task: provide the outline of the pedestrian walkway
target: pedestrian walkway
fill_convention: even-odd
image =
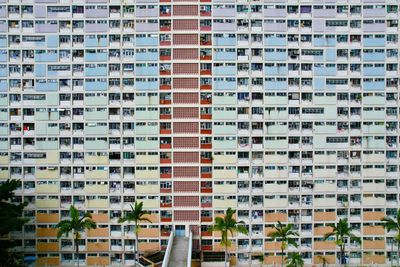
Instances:
[[[189,237],[175,236],[173,242],[173,246],[171,252],[170,258],[168,263],[168,267],[186,267],[187,263],[188,250],[189,246]]]

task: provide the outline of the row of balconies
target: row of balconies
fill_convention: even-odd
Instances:
[[[362,11],[360,7],[350,9],[349,13],[347,9],[340,11],[335,9],[320,8],[308,6],[289,6],[279,5],[275,6],[263,5],[251,5],[251,13],[248,5],[238,5],[236,10],[230,3],[229,5],[204,5],[199,7],[201,16],[228,17],[237,17],[246,16],[249,14],[253,17],[258,17],[262,15],[269,17],[285,18],[289,16],[293,18],[300,15],[303,18],[335,18],[339,16],[340,18],[355,17],[373,18],[384,17],[388,15],[395,17],[397,12],[397,5],[389,5],[387,11],[384,6],[380,7],[372,5],[364,7]],[[106,6],[100,6],[96,8],[96,6],[74,6],[72,10],[67,6],[60,7],[56,10],[52,7],[45,8],[41,6],[34,9],[28,6],[21,9],[22,17],[27,18],[34,16],[37,17],[59,18],[72,17],[80,18],[84,17],[89,18],[118,18],[122,15],[131,17],[134,13],[138,17],[158,17],[171,16],[171,5],[160,5],[158,8],[158,2],[149,6],[136,4],[136,6],[125,6],[122,13],[120,6],[113,6],[109,8]],[[198,15],[198,7],[193,5],[191,10],[179,8],[173,6],[174,13],[179,13],[174,16],[191,16]],[[18,18],[21,16],[19,7],[16,9],[6,9],[5,7],[0,9],[0,17]]]
[[[384,96],[366,96],[362,97],[361,93],[356,93],[351,96],[351,100],[348,99],[348,95],[317,96],[303,94],[301,98],[293,99],[296,93],[284,94],[277,96],[273,93],[265,93],[265,97],[262,92],[252,93],[252,99],[250,99],[250,93],[241,93],[230,92],[226,93],[200,93],[200,102],[197,93],[172,93],[173,98],[178,95],[187,96],[191,98],[186,105],[197,105],[195,104],[222,106],[232,106],[235,108],[240,108],[244,106],[255,106],[272,105],[277,106],[285,105],[298,106],[327,105],[333,105],[338,106],[340,112],[338,116],[348,115],[350,106],[350,116],[368,115],[368,107],[362,112],[361,105],[376,105],[376,111],[379,108],[386,111],[386,116],[397,116],[397,110],[389,106],[396,106],[398,101],[396,96],[392,93],[387,93],[386,100]],[[35,114],[35,109],[26,106],[61,106],[59,112],[60,119],[64,119],[71,118],[71,111],[74,116],[83,116],[85,109],[88,113],[95,108],[105,108],[108,112],[108,116],[133,116],[141,111],[138,107],[154,106],[158,109],[157,105],[182,105],[182,103],[171,100],[171,93],[161,93],[159,98],[158,94],[143,96],[136,96],[136,99],[132,93],[131,99],[120,99],[120,94],[116,93],[109,97],[105,96],[84,96],[83,92],[80,96],[85,100],[57,100],[62,97],[54,93],[49,93],[42,96],[48,96],[40,100],[21,100],[21,95],[13,94],[13,98],[9,100],[6,93],[0,97],[0,106],[9,106],[12,110],[13,116],[18,116],[22,114],[19,106],[24,105],[24,115],[28,119]],[[242,109],[241,115],[246,112],[250,115],[250,109]],[[69,97],[71,94],[62,94],[63,97]],[[37,112],[44,112],[39,109],[36,109]],[[24,94],[24,98],[30,96]],[[272,109],[262,108],[268,111]],[[114,97],[118,99],[109,99]]]
[[[200,205],[201,207],[206,208],[212,207],[218,209],[222,209],[231,207],[248,208],[287,208],[328,207],[361,207],[362,205],[367,206],[383,206],[387,205],[393,207],[398,206],[398,201],[392,193],[392,197],[388,196],[385,198],[384,194],[377,194],[366,197],[366,193],[361,199],[361,194],[355,194],[353,199],[349,201],[338,201],[334,194],[332,198],[311,198],[301,201],[292,197],[290,200],[287,198],[281,198],[267,199],[263,201],[263,196],[259,196],[260,200],[255,200],[251,202],[243,200],[240,202],[235,199],[230,199],[224,198],[214,199],[212,202],[208,200]],[[80,208],[129,208],[129,203],[125,202],[122,202],[120,198],[110,197],[87,199],[87,201],[74,201],[74,205]],[[68,208],[72,203],[66,199],[61,201],[57,198],[51,199],[41,198],[28,204],[30,208]],[[165,199],[160,201],[158,196],[154,196],[153,199],[142,199],[145,207],[150,209],[165,208],[171,208],[173,205],[172,198],[165,197]],[[199,203],[195,204],[185,203],[187,204],[182,204],[181,208],[188,208],[199,207]]]
[[[149,168],[142,170],[138,170],[134,173],[126,170],[122,175],[116,167],[114,172],[109,174],[107,170],[94,170],[83,173],[66,173],[60,174],[56,171],[42,170],[35,173],[28,173],[23,175],[19,172],[4,170],[4,167],[0,172],[0,177],[6,179],[10,177],[13,179],[18,179],[22,178],[27,179],[41,178],[46,179],[60,178],[65,179],[108,179],[106,178],[115,179],[147,179],[172,178],[171,167],[161,167],[162,171],[160,172],[156,166],[154,171]],[[240,173],[238,174],[236,170],[214,170],[213,172],[206,170],[200,173],[201,178],[209,178],[216,176],[222,179],[232,179],[234,178],[245,179],[252,177],[248,173]],[[307,173],[300,175],[298,173],[291,173],[289,174],[287,170],[276,170],[265,172],[265,176],[271,178],[271,179],[276,178],[312,178],[313,174]],[[319,177],[324,178],[348,178],[346,177],[355,178],[361,177],[361,171],[343,172],[339,172],[335,175],[327,174],[331,172],[327,171]],[[392,179],[397,179],[397,171],[386,172],[369,170],[363,174],[367,174],[370,178],[387,176]],[[253,175],[252,178],[261,179],[263,176],[259,174],[257,175]],[[392,190],[390,185],[388,189]]]
[[[316,210],[308,214],[300,216],[298,213],[289,213],[288,215],[286,210],[282,210],[281,212],[265,212],[264,216],[262,210],[255,212],[253,211],[251,215],[247,209],[243,210],[239,209],[237,219],[243,220],[247,223],[257,224],[258,223],[275,223],[276,221],[297,223],[302,222],[315,223],[317,226],[321,224],[317,222],[332,221],[336,221],[337,217],[342,218],[348,218],[351,222],[363,220],[366,226],[370,225],[370,221],[380,222],[381,219],[387,215],[382,211],[365,211],[365,207],[361,217],[361,209],[355,208],[350,215],[346,214],[338,214],[334,211],[320,211]],[[57,210],[57,213],[43,213],[37,212],[36,216],[32,217],[32,220],[39,224],[48,223],[59,223],[60,216]],[[109,216],[108,213],[93,213],[92,216],[97,223],[107,223],[109,222],[116,223],[120,215],[112,213]],[[150,220],[154,223],[160,222],[161,218],[158,211],[149,215]],[[211,211],[207,210],[207,214],[201,214],[201,218],[212,218]],[[69,215],[65,214],[61,219],[65,219]],[[161,226],[161,235],[163,235],[163,226]],[[214,216],[219,216],[217,212],[215,212]],[[353,213],[356,209],[359,213]],[[45,233],[41,236],[47,236]],[[330,209],[328,210],[334,210],[335,208]],[[66,211],[60,211],[64,213]]]
[[[139,32],[169,32],[173,29],[175,31],[195,31],[199,30],[203,32],[219,31],[226,32],[244,31],[263,32],[282,32],[310,34],[314,32],[324,32],[329,31],[335,33],[339,33],[351,31],[358,33],[367,32],[365,33],[397,32],[398,26],[396,23],[391,21],[379,23],[362,24],[341,27],[327,26],[321,23],[312,25],[310,19],[309,23],[303,25],[297,20],[292,20],[287,23],[271,22],[267,20],[263,23],[261,19],[253,22],[250,27],[248,19],[236,22],[235,19],[214,19],[213,26],[211,20],[200,20],[200,27],[197,20],[190,26],[176,25],[171,27],[171,20],[162,20],[158,23],[157,16],[155,21],[150,20],[146,21],[123,20],[122,23],[122,32],[130,33]],[[66,34],[71,33],[97,33],[110,31],[121,32],[121,22],[112,20],[110,23],[103,23],[92,21],[95,23],[83,23],[83,21],[66,21],[63,23],[46,23],[40,24],[33,21],[25,21],[23,25],[19,25],[19,21],[15,20],[7,24],[5,23],[0,24],[0,32],[5,33],[62,33]]]
[[[300,187],[301,186],[292,187],[285,184],[281,185],[265,184],[264,186],[248,188],[250,187],[238,187],[236,183],[227,185],[215,184],[209,187],[201,187],[201,189],[194,189],[190,191],[179,189],[172,190],[172,183],[169,188],[165,188],[163,184],[160,186],[158,182],[153,182],[149,184],[136,183],[132,182],[131,184],[125,183],[122,187],[120,182],[113,182],[112,186],[105,182],[98,184],[83,184],[74,183],[73,188],[70,184],[66,185],[62,181],[60,187],[59,182],[55,182],[35,185],[33,182],[25,182],[23,190],[17,190],[26,194],[55,194],[59,193],[64,194],[109,194],[123,193],[126,194],[147,194],[172,193],[173,190],[176,193],[200,193],[236,194],[249,193],[253,194],[276,193],[287,193],[291,194],[304,193],[317,193],[336,192],[340,193],[375,192],[380,192],[389,194],[394,192],[399,188],[395,185],[385,185],[385,183],[365,183],[360,186],[360,181],[355,185],[350,186],[337,185],[334,183],[319,184]],[[202,206],[207,205],[211,206],[212,202],[208,200],[209,196],[202,199]],[[304,203],[312,204],[312,201],[306,199]],[[239,206],[244,205],[248,205],[248,202],[242,202]],[[299,199],[295,197],[295,202],[299,204]],[[341,201],[341,202],[344,206],[345,202]]]
[[[230,155],[224,155],[219,152],[212,153],[200,152],[200,161],[212,160],[213,165],[224,164],[231,164],[243,166],[248,165],[252,165],[252,175],[262,173],[262,168],[258,171],[259,165],[266,164],[272,164],[289,165],[292,167],[303,165],[305,169],[303,171],[308,168],[307,165],[333,164],[336,165],[359,164],[378,163],[390,165],[396,163],[397,157],[396,152],[385,153],[381,152],[364,151],[361,155],[361,151],[355,152],[349,158],[349,155],[337,155],[336,150],[328,155],[322,154],[318,154],[320,151],[310,152],[300,157],[300,152],[296,151],[291,151],[289,157],[287,152],[280,151],[278,155],[265,152],[265,157],[263,151],[252,152],[251,159],[249,152],[241,152],[238,157],[236,152]],[[143,154],[138,152],[128,152],[132,154],[121,159],[121,152],[81,152],[77,153],[65,152],[49,151],[30,154],[24,152],[22,161],[21,153],[16,154],[12,153],[10,158],[7,152],[0,155],[0,163],[5,165],[12,164],[59,164],[69,164],[114,165],[122,162],[143,165],[165,163],[172,162],[172,153],[167,151],[159,152],[151,152]],[[170,140],[167,144],[161,137],[160,149],[173,149]],[[315,171],[321,171],[331,165],[325,166],[314,166]],[[185,149],[196,149],[200,147],[188,146],[178,148]],[[121,146],[114,146],[110,145],[105,148],[121,149]],[[209,148],[206,143],[201,143],[200,148]],[[348,171],[348,169],[342,169],[339,166],[338,171]],[[96,147],[97,150],[101,148]]]
[[[244,69],[240,66],[236,67],[236,63],[228,63],[224,66],[216,66],[216,62],[212,68],[210,63],[209,66],[204,66],[200,68],[200,75],[226,76],[229,75],[233,76],[246,74],[251,74],[251,76],[258,76],[262,77],[267,76],[287,76],[291,71],[285,66],[266,66],[264,69],[261,62],[257,68],[253,66],[251,71]],[[335,76],[343,76],[362,75],[365,77],[396,76],[399,70],[388,67],[364,67],[361,71],[361,64],[358,69],[351,70],[345,69],[339,69],[335,67],[314,67],[313,71],[310,63],[310,68],[303,71],[294,71],[301,75],[308,75],[314,77],[318,77],[322,76],[326,77]],[[71,71],[70,66],[65,66],[69,69],[66,71],[47,71],[47,76],[44,68],[42,73],[38,65],[35,72],[36,77],[48,77],[85,76],[85,77],[98,76],[114,76],[121,73],[120,69],[115,70],[114,66],[109,66],[109,70],[105,64],[98,64],[98,67],[90,67],[87,65],[85,69],[75,70]],[[171,75],[171,64],[160,64],[160,66],[156,63],[149,63],[148,66],[136,66],[135,71],[132,66],[131,74],[135,76],[158,76]],[[4,77],[17,78],[21,76],[26,77],[19,72],[8,73],[6,68],[0,69],[0,77]],[[28,76],[33,77],[33,73],[28,73]],[[40,89],[41,87],[37,85],[36,90]],[[368,81],[364,82],[368,85]]]
[[[346,78],[342,80],[346,83],[338,85],[331,84],[329,78],[315,78],[315,82],[313,86],[313,78],[304,78],[301,84],[297,81],[289,84],[286,77],[282,77],[277,80],[274,78],[266,78],[265,82],[261,78],[254,78],[250,83],[248,78],[239,78],[237,82],[235,77],[223,78],[214,78],[214,84],[209,77],[203,77],[201,80],[200,90],[211,90],[212,88],[218,90],[248,90],[250,86],[253,91],[260,90],[288,90],[298,90],[301,88],[305,90],[319,89],[340,90],[348,89],[349,85],[353,90],[359,90],[363,89],[370,92],[377,91],[385,92],[385,88],[389,90],[395,90],[398,86],[397,82],[393,82],[391,78],[387,78],[385,83],[385,78],[366,79],[361,87],[361,79],[350,78],[350,86]],[[82,84],[73,86],[72,90],[83,91],[107,91],[109,88],[117,90],[135,90],[133,89],[150,91],[155,90],[171,90],[171,85],[169,81],[159,84],[157,77],[149,77],[145,78],[137,78],[135,83],[133,78],[124,78],[124,82],[130,82],[121,86],[113,84],[112,78],[109,83],[107,78],[90,78],[85,79],[81,79]],[[6,80],[0,80],[0,90],[6,91],[9,90],[20,90],[22,86],[24,91],[35,90],[39,92],[47,91],[48,92],[55,92],[59,90],[64,91],[70,91],[72,86],[60,84],[57,79],[40,80],[35,84],[33,79],[29,80],[25,80],[23,85],[20,80]]]
[[[42,105],[55,106],[59,105],[68,109],[59,112],[61,117],[71,116],[71,112],[70,105],[74,106],[74,110],[80,110],[85,106],[107,106],[110,112],[116,112],[116,115],[120,114],[120,106],[122,106],[123,116],[135,114],[133,106],[166,105],[177,104],[175,98],[179,95],[189,97],[190,101],[185,104],[199,104],[198,93],[172,93],[168,92],[160,93],[145,93],[142,95],[138,93],[122,93],[122,101],[120,92],[116,93],[110,93],[107,97],[107,93],[96,94],[86,93],[75,93],[71,101],[71,93],[63,93],[59,95],[56,93],[48,93],[41,95],[42,99],[31,99],[34,95],[28,94],[24,94],[0,95],[0,106],[44,106]],[[371,93],[351,93],[349,98],[349,93],[329,94],[307,93],[297,94],[299,93],[284,93],[242,92],[238,93],[234,92],[223,92],[207,93],[200,93],[200,104],[231,105],[247,106],[251,104],[252,106],[273,105],[329,105],[347,106],[350,105],[353,110],[350,114],[361,115],[361,109],[354,109],[352,106],[360,107],[362,104],[367,105],[379,105],[387,110],[392,110],[392,115],[387,112],[387,116],[398,114],[393,108],[387,109],[386,105],[393,106],[397,105],[398,99],[397,94],[389,92],[374,95]],[[33,108],[26,108],[27,116],[32,116],[35,111]],[[79,115],[75,111],[73,115]],[[130,106],[129,110],[126,106]]]
[[[99,54],[90,53],[84,57],[78,53],[74,53],[71,59],[71,53],[64,53],[58,57],[58,50],[51,49],[52,54],[48,55],[34,53],[34,49],[41,47],[53,48],[58,47],[69,51],[71,47],[85,49],[100,47],[105,50],[111,47],[116,48],[131,48],[145,46],[167,46],[171,45],[171,35],[163,33],[159,35],[155,33],[148,36],[142,37],[131,35],[128,36],[124,35],[123,41],[104,37],[80,39],[59,40],[56,36],[43,36],[43,40],[27,41],[28,40],[11,39],[7,42],[7,38],[0,38],[0,47],[19,48],[31,48],[31,50],[26,50],[22,54],[14,53],[13,56],[8,58],[11,62],[17,62],[22,61],[27,63],[36,61],[37,62],[47,61],[51,62],[77,60],[95,61],[116,60],[128,60],[132,61],[131,57],[134,53],[130,51],[125,51],[127,57],[122,57],[117,53],[107,54],[97,53]],[[347,44],[347,41],[337,42],[335,38],[312,37],[312,35],[307,35],[299,39],[298,34],[291,34],[287,37],[278,37],[265,35],[264,40],[262,34],[255,34],[251,35],[243,33],[237,34],[233,33],[222,37],[214,35],[213,41],[211,41],[211,34],[202,34],[204,38],[200,40],[200,45],[229,46],[245,46],[253,45],[273,47],[296,46],[301,45],[306,47],[313,45],[317,47],[334,47],[341,44]],[[351,50],[350,57],[357,61],[361,59],[362,54],[365,61],[383,61],[381,53],[375,53],[361,54],[361,48],[386,47],[396,49],[397,40],[387,40],[383,37],[367,38],[366,36],[361,42],[361,35],[351,35]],[[272,53],[266,52],[267,56],[264,60],[269,60],[273,61],[275,57],[279,60],[307,60],[324,61],[323,57],[324,52],[320,55],[307,55],[307,49],[304,49],[302,56],[298,53],[291,53],[288,57],[280,52],[276,54]],[[243,51],[238,55],[237,60],[258,60],[262,61],[262,48],[251,48],[252,53],[249,53],[250,48],[239,48]],[[334,62],[336,58],[344,61],[349,58],[349,54],[346,48],[340,48],[347,53],[341,52],[335,55],[333,52],[336,48],[332,48],[326,51],[326,60]],[[160,57],[149,57],[151,61],[164,60],[168,60],[171,58],[169,53],[160,55]],[[211,52],[206,51],[200,58],[202,60],[211,60]],[[396,53],[390,52],[387,56],[387,60],[393,60],[397,57]],[[4,51],[0,56],[0,62],[7,58],[6,53]],[[140,53],[135,60],[143,60],[144,53],[141,58]],[[192,45],[197,45],[199,41],[195,41]],[[216,57],[215,60],[223,60]]]

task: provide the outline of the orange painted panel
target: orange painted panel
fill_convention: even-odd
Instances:
[[[315,241],[314,244],[314,250],[334,250],[336,247],[336,245],[334,241]]]
[[[58,223],[59,221],[59,214],[57,213],[50,214],[42,213],[37,213],[36,218],[37,223]]]
[[[335,221],[336,219],[336,213],[334,212],[315,212],[314,215],[314,221]]]
[[[363,244],[363,249],[385,249],[385,241],[383,240],[364,240],[362,244]]]
[[[96,252],[109,251],[109,244],[108,242],[104,242],[100,243],[96,242],[97,243],[88,242],[87,245],[87,251],[90,252]]]
[[[385,255],[363,255],[363,264],[385,264]]]
[[[109,218],[107,214],[92,214],[92,219],[97,223],[107,223],[109,220]]]
[[[364,226],[363,229],[363,234],[366,235],[384,235],[385,233],[385,229],[381,226]]]
[[[159,237],[160,235],[160,230],[157,228],[142,228],[139,233],[139,236],[142,237]]]
[[[383,218],[385,217],[385,213],[383,212],[364,212],[363,215],[363,220],[366,221],[379,221]]]
[[[281,242],[266,242],[265,245],[265,250],[271,250],[280,251],[281,249]]]
[[[145,251],[155,251],[160,249],[160,244],[158,243],[154,243],[156,242],[149,243],[139,242],[139,246],[138,246],[140,251],[142,252]]]
[[[59,257],[39,257],[36,262],[36,266],[59,266],[60,264],[60,262]]]
[[[278,265],[280,266],[282,262],[281,256],[267,256],[269,257],[265,257],[264,262],[264,264],[271,265]]]
[[[314,264],[323,264],[323,259],[325,259],[326,263],[329,264],[334,264],[336,263],[336,259],[335,255],[325,255],[323,256],[314,256],[313,259]]]
[[[321,227],[316,227],[314,230],[314,235],[322,236],[327,233],[332,231],[332,227],[326,226],[319,226]]]
[[[107,228],[98,228],[96,229],[92,229],[87,232],[87,236],[90,237],[108,237],[109,235],[109,229]]]
[[[58,230],[54,228],[37,228],[37,236],[40,237],[56,237],[57,235]]]
[[[46,251],[46,252],[49,251],[53,252],[54,251],[59,251],[59,244],[58,242],[44,243],[40,243],[42,242],[38,243],[37,244],[37,251],[43,252]]]
[[[225,249],[226,248],[222,246],[218,243],[216,244],[214,244],[214,251],[224,251]],[[232,243],[232,244],[229,248],[228,246],[228,251],[235,251],[236,249],[236,244]]]
[[[151,213],[153,214],[145,215],[144,217],[149,219],[152,223],[158,223],[160,219],[158,218],[160,218],[159,214]]]
[[[288,218],[287,214],[283,213],[269,213],[265,214],[265,222],[274,222],[274,223],[278,221],[285,222],[289,221],[288,220]]]
[[[264,232],[265,236],[267,236],[271,233],[275,231],[276,230],[272,227],[265,227]]]
[[[102,257],[88,256],[87,259],[87,265],[105,266],[107,266],[111,263],[110,262],[108,257]]]

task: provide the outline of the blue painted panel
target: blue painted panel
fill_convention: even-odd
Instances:
[[[141,76],[157,76],[158,74],[158,67],[136,67],[135,72],[136,75]]]
[[[214,67],[213,71],[213,75],[236,75],[236,67],[234,66],[223,66],[221,67]]]
[[[141,37],[136,39],[136,45],[139,46],[157,46],[158,44],[158,38],[156,37]]]
[[[53,54],[54,53],[50,54],[35,54],[35,62],[57,62],[58,60],[58,55],[57,53]]]
[[[232,61],[236,60],[236,53],[234,52],[215,52],[214,56],[214,60],[217,61]]]
[[[385,90],[385,82],[383,81],[375,81],[371,82],[365,81],[367,82],[363,82],[363,89],[366,91],[381,91]]]
[[[364,67],[363,70],[363,75],[368,76],[384,76],[385,74],[385,68],[383,67]]]
[[[8,75],[8,70],[7,65],[0,65],[0,77],[7,77]]]
[[[287,57],[287,54],[284,52],[266,52],[264,56],[264,60],[267,61],[286,61]]]
[[[158,90],[158,82],[140,81],[136,81],[135,84],[136,89],[139,90]]]
[[[363,60],[366,61],[385,61],[385,53],[381,53],[375,52],[373,53],[363,53]]]
[[[236,90],[236,82],[234,81],[214,81],[213,89],[214,88],[216,90]]]
[[[7,56],[7,52],[5,51],[0,51],[0,62],[7,62],[8,61]]]
[[[35,64],[34,71],[35,69],[35,76],[39,77],[43,77],[46,76],[46,64]]]
[[[317,76],[336,76],[337,72],[336,67],[314,67],[314,75]]]
[[[265,67],[265,75],[286,75],[288,71],[288,68],[286,67],[278,67],[272,66],[274,67]]]
[[[282,37],[268,37],[266,38],[265,39],[265,45],[270,46],[285,46],[287,45],[287,41],[286,38]]]
[[[42,83],[36,82],[35,87],[36,91],[57,91],[58,89],[58,83],[56,82],[51,82]]]
[[[7,47],[7,38],[3,36],[4,37],[0,37],[0,47]]]
[[[107,67],[98,67],[90,68],[86,67],[85,70],[85,75],[88,76],[106,76],[107,74]]]
[[[6,80],[2,80],[1,82],[0,80],[0,91],[8,91],[8,84]]]
[[[136,53],[135,57],[137,61],[158,61],[159,56],[157,52],[148,52],[146,53]]]
[[[336,49],[334,49],[328,48],[330,49],[326,49],[326,54],[325,54],[327,62],[328,61],[336,61],[337,57],[337,53]]]
[[[86,53],[85,56],[85,61],[91,62],[100,61],[107,61],[108,59],[108,54],[105,52],[100,52],[96,53]]]
[[[88,91],[106,91],[108,87],[107,82],[96,81],[92,82],[88,81],[86,82],[85,83],[85,90]]]
[[[325,83],[325,78],[314,78],[313,83],[313,88],[316,90],[323,90],[325,89],[326,81]]]
[[[48,35],[46,36],[47,40],[47,47],[51,48],[55,48],[59,47],[59,39],[58,35]]]
[[[85,47],[95,47],[99,46],[99,42],[97,38],[95,36],[94,38],[92,37],[87,36],[85,39]]]
[[[386,45],[386,41],[385,38],[364,38],[363,41],[363,46],[369,47],[384,46]]]
[[[214,46],[235,46],[236,44],[236,39],[231,37],[232,38],[217,37],[215,38],[214,39]]]
[[[283,81],[266,81],[264,87],[265,85],[265,90],[287,90],[288,87],[287,82]]]

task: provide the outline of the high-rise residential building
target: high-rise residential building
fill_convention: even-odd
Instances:
[[[144,223],[140,234],[138,247],[143,252],[165,249],[171,229],[178,236],[193,232],[194,250],[213,251],[221,249],[219,236],[208,232],[207,227],[229,207],[236,209],[236,217],[248,225],[249,235],[236,234],[231,251],[234,261],[247,266],[257,255],[265,254],[265,264],[279,263],[280,246],[266,235],[278,220],[292,223],[299,233],[298,248],[307,264],[322,262],[323,255],[330,263],[337,262],[338,249],[332,240],[323,241],[323,234],[329,230],[327,224],[346,217],[362,241],[361,246],[349,241],[349,263],[388,264],[394,234],[385,234],[380,222],[381,217],[394,215],[399,205],[399,9],[399,0],[236,0],[0,0],[0,179],[14,178],[23,181],[14,202],[29,202],[24,215],[32,220],[13,236],[17,241],[17,249],[41,266],[70,264],[73,257],[72,238],[57,239],[55,225],[59,220],[67,218],[70,205],[92,213],[99,227],[83,235],[81,261],[89,265],[132,264],[134,240],[131,226],[116,222],[134,201],[144,202],[144,208],[151,211],[152,224]]]

